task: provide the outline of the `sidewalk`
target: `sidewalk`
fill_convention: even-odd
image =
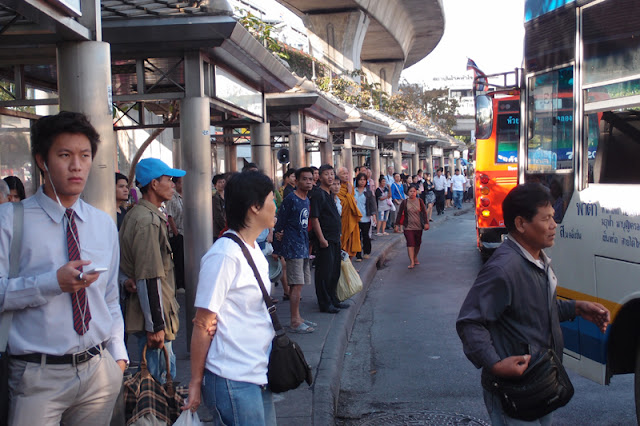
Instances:
[[[371,258],[353,264],[363,280],[363,291],[346,301],[352,306],[336,314],[321,313],[318,308],[313,284],[303,288],[300,309],[303,317],[318,324],[316,330],[309,334],[289,334],[303,349],[306,358],[313,371],[315,381],[311,387],[303,383],[298,389],[282,394],[274,394],[278,425],[282,426],[319,425],[333,425],[339,392],[344,353],[358,312],[366,297],[367,291],[378,269],[392,252],[394,248],[403,247],[405,242],[403,235],[392,233],[388,236],[374,237]],[[185,385],[189,384],[190,374],[190,364],[186,344],[186,308],[180,311],[180,332],[173,346],[177,359],[177,381]],[[277,306],[279,316],[284,327],[288,328],[290,311],[288,302],[282,300],[282,286],[273,288],[272,295],[280,300]],[[473,211],[473,203],[465,203],[462,210],[449,209],[439,216],[434,212],[432,226],[436,226],[454,216]],[[202,406],[198,412],[205,425],[211,418],[206,407]],[[178,294],[178,301],[184,307],[184,294]]]

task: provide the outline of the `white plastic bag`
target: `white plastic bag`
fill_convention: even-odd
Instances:
[[[174,424],[174,426],[201,426],[202,424],[197,413],[190,410],[185,410],[187,411],[183,411]]]

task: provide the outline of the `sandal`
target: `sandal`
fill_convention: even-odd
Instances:
[[[304,323],[309,326],[312,327],[316,327],[319,325],[316,323],[308,320],[304,320]]]
[[[288,301],[290,298],[289,294],[284,293],[283,295],[283,299],[284,301]]]
[[[303,334],[307,334],[311,333],[316,330],[304,323],[301,323],[298,327],[294,328],[290,326],[290,330],[292,333]]]

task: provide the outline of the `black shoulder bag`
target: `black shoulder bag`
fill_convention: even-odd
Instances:
[[[13,311],[5,311],[0,318],[0,426],[6,426],[8,422],[10,404],[8,378],[9,380],[9,357],[7,348],[9,333],[13,315]],[[14,278],[18,276],[19,268],[19,258],[22,242],[23,220],[24,216],[22,202],[13,203],[14,214],[13,221],[13,231],[10,249],[10,269],[9,278]]]
[[[226,233],[222,236],[231,239],[239,245],[258,282],[268,309],[276,335],[273,339],[271,352],[268,365],[268,382],[270,390],[275,393],[280,393],[295,389],[305,380],[309,386],[313,381],[312,371],[306,360],[300,347],[288,337],[281,325],[276,314],[276,308],[267,292],[256,266],[246,246],[236,234]]]

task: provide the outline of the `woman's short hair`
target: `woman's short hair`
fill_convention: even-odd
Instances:
[[[233,173],[226,182],[225,191],[225,209],[227,221],[227,226],[233,230],[238,231],[247,227],[246,218],[250,208],[254,206],[262,208],[269,193],[273,192],[273,182],[269,177],[258,171],[248,171],[240,173]]]
[[[90,143],[93,159],[97,151],[99,140],[99,135],[85,115],[77,112],[62,111],[56,115],[51,115],[40,118],[31,128],[31,149],[34,159],[38,154],[46,162],[48,159],[48,153],[56,137],[63,133],[80,134],[86,136]]]
[[[118,184],[116,183],[120,180],[125,180],[128,184],[129,182],[128,177],[123,174],[119,172],[116,172],[115,175],[115,183]]]
[[[518,185],[507,194],[502,204],[505,226],[510,233],[516,230],[515,223],[516,217],[520,216],[530,222],[538,212],[538,209],[552,204],[553,200],[549,191],[546,187],[539,183],[527,183],[522,185]]]
[[[384,179],[386,183],[386,177],[384,175],[380,175],[379,180],[378,178],[378,183],[381,183]]]
[[[368,183],[368,179],[366,174],[361,172],[362,173],[358,173],[355,180],[357,186],[358,181],[362,178],[364,177],[366,182]]]
[[[24,186],[21,180],[16,176],[8,176],[4,178],[4,180],[9,188],[9,190],[16,190],[16,191],[21,201],[26,198],[26,194]]]

